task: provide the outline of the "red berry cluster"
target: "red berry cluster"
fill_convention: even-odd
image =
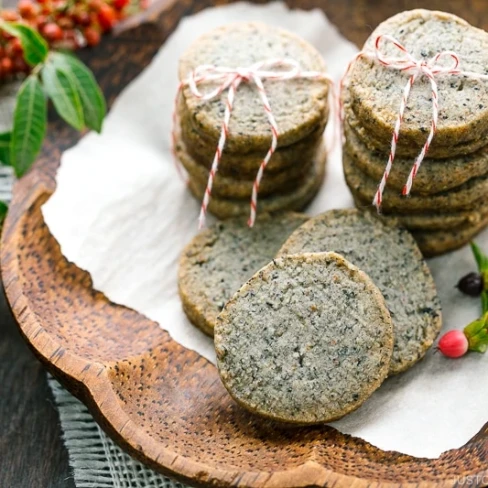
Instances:
[[[6,21],[22,22],[36,29],[47,41],[51,47],[73,50],[86,46],[94,46],[99,43],[102,34],[109,31],[120,21],[129,15],[147,7],[148,0],[20,0],[16,11],[7,9],[0,11],[0,18]],[[0,81],[8,78],[14,74],[28,72],[29,68],[24,59],[21,45],[18,39],[14,38],[5,32],[0,33]]]

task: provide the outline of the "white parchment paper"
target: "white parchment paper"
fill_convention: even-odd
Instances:
[[[233,21],[258,20],[289,29],[314,44],[324,56],[331,74],[338,78],[357,49],[338,33],[320,11],[305,12],[287,9],[281,2],[254,7],[244,3],[207,10],[184,20],[162,48],[150,66],[119,96],[106,121],[102,135],[89,134],[77,145],[64,153],[57,177],[57,190],[43,208],[46,223],[60,244],[65,256],[92,275],[95,288],[103,292],[113,301],[133,308],[159,323],[179,343],[198,352],[211,361],[215,361],[212,341],[190,325],[182,311],[177,291],[177,264],[181,250],[197,231],[198,203],[191,197],[175,171],[169,144],[172,106],[177,84],[177,64],[179,56],[195,38],[211,28]],[[471,354],[459,360],[448,360],[431,350],[425,359],[410,371],[388,380],[358,411],[333,424],[340,431],[360,437],[385,450],[394,450],[420,457],[438,457],[443,451],[461,446],[480,430],[488,416],[488,355]],[[443,305],[444,329],[460,328],[479,315],[479,300],[462,296],[454,287],[458,278],[475,266],[468,248],[430,261]],[[352,200],[343,179],[339,149],[330,158],[326,184],[308,212],[315,214],[328,209],[352,206]],[[488,249],[488,231],[477,240]]]

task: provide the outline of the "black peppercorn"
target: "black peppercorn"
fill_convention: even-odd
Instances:
[[[482,293],[484,286],[483,278],[480,274],[475,272],[472,272],[460,279],[457,286],[462,293],[472,296],[478,296]]]

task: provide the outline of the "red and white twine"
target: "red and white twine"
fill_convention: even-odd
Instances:
[[[428,137],[414,163],[402,192],[405,196],[410,194],[413,182],[429,149],[437,129],[439,109],[439,99],[436,78],[440,74],[463,76],[478,79],[488,80],[488,76],[478,73],[459,69],[460,60],[457,54],[451,51],[443,51],[438,53],[429,60],[419,60],[412,56],[402,44],[390,35],[381,35],[376,38],[374,45],[374,52],[362,51],[350,62],[341,83],[340,90],[342,94],[346,77],[355,61],[362,57],[375,59],[387,68],[401,71],[410,75],[404,88],[392,137],[390,151],[386,167],[374,198],[373,203],[379,211],[382,203],[384,190],[394,161],[402,122],[412,87],[420,76],[424,76],[429,80],[431,87],[432,109],[432,117]],[[389,41],[402,53],[403,57],[388,57],[382,54],[380,49],[382,40]],[[439,64],[442,59],[451,60],[450,64]],[[340,111],[343,120],[343,110],[341,106]]]
[[[212,164],[200,211],[199,222],[200,229],[204,225],[213,185],[229,133],[229,125],[236,93],[239,86],[242,82],[255,84],[257,90],[270,125],[271,135],[271,145],[266,155],[262,161],[253,184],[248,225],[253,227],[256,217],[259,187],[266,167],[277,148],[279,133],[279,129],[271,108],[263,83],[264,80],[281,81],[300,78],[305,79],[320,79],[332,83],[331,78],[323,72],[302,70],[298,62],[291,59],[269,59],[244,68],[232,68],[209,65],[202,65],[193,70],[188,77],[179,84],[174,106],[172,142],[174,151],[176,146],[177,110],[178,99],[183,89],[189,87],[193,95],[200,100],[209,101],[221,96],[223,92],[227,89],[227,98],[225,102],[225,110],[218,143]],[[206,93],[200,92],[199,85],[206,83],[220,83],[217,87]]]

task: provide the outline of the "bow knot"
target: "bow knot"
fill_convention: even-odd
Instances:
[[[423,57],[419,59],[415,58],[401,43],[391,36],[385,34],[377,37],[374,46],[375,50],[374,53],[377,60],[383,65],[391,69],[403,71],[411,75],[419,75],[424,74],[428,76],[443,73],[454,74],[459,65],[459,58],[456,53],[449,51],[442,51],[427,59]],[[384,41],[388,41],[401,53],[398,57],[392,56],[390,57],[382,53],[381,47],[385,45]]]
[[[241,78],[245,81],[250,81],[253,74],[252,70],[248,68],[236,68],[235,72],[237,76]]]

